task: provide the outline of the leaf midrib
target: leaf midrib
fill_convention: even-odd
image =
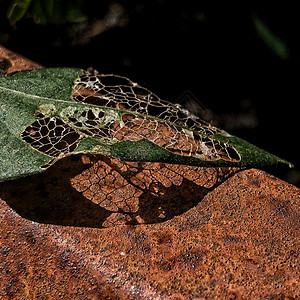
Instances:
[[[186,129],[201,135],[202,137],[207,138],[211,138],[211,136],[203,134],[203,133],[200,134],[197,130],[193,130],[183,125],[179,125],[173,122],[162,120],[164,119],[157,118],[147,114],[143,114],[141,113],[128,110],[124,110],[116,108],[110,107],[101,106],[93,104],[78,102],[75,101],[70,97],[71,102],[66,100],[53,98],[44,97],[30,94],[16,90],[14,90],[1,86],[0,85],[0,89],[13,94],[17,94],[27,98],[35,98],[41,100],[58,102],[63,103],[67,105],[76,105],[84,107],[94,107],[101,108],[105,110],[113,110],[121,114],[124,113],[133,114],[141,117],[145,117],[145,116],[150,119],[155,120],[159,122],[171,125],[176,127],[177,128]]]
[[[21,95],[27,98],[37,98],[43,100],[47,100],[59,102],[64,102],[69,103],[68,101],[60,99],[53,98],[49,98],[36,95],[34,95],[23,92],[17,90],[13,90],[5,87],[0,86],[0,90],[1,89],[5,91],[10,93],[17,94]]]

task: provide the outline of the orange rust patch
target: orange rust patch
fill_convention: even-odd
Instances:
[[[35,136],[36,135],[36,131],[32,129],[31,130],[30,128],[29,133],[31,136]]]

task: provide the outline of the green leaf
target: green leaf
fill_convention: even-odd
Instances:
[[[87,16],[83,12],[84,0],[67,0],[63,1],[45,0],[13,0],[7,12],[7,17],[13,25],[14,24],[19,21],[23,18],[25,14],[32,17],[35,23],[42,25],[46,25],[50,23],[55,24],[62,24],[67,22],[74,23],[82,22],[87,20]]]
[[[99,74],[95,71],[86,71],[70,68],[60,68],[58,69],[41,69],[22,71],[0,77],[0,181],[41,172],[60,159],[73,154],[86,153],[98,154],[115,157],[127,161],[148,161],[211,167],[232,166],[253,166],[264,167],[281,163],[291,165],[287,162],[244,141],[206,123],[177,104],[172,104],[159,98],[155,94],[124,77]]]
[[[271,30],[261,18],[254,14],[252,18],[253,23],[258,33],[261,37],[265,44],[279,57],[284,60],[289,58],[289,51],[287,46],[285,42],[272,32]]]
[[[8,10],[7,15],[8,19],[12,22],[15,23],[21,19],[22,19],[28,10],[29,7],[32,1],[33,0],[14,0],[10,6]]]

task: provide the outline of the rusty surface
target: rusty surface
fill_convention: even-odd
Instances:
[[[37,68],[41,68],[42,66],[26,58],[7,49],[1,45],[0,46],[0,62],[3,61],[9,61],[9,63],[5,63],[5,68],[7,68],[1,72],[5,72],[4,71],[9,73],[17,71],[22,70]]]
[[[244,171],[202,168],[153,164],[122,163],[105,157],[75,156],[60,161],[43,174],[0,183],[0,299],[194,299],[215,298],[225,299],[292,299],[299,296],[299,189],[259,170],[253,169]],[[6,50],[0,47],[0,57],[7,58]],[[110,226],[127,222],[134,225]],[[10,58],[19,56],[10,53]],[[13,59],[12,66],[18,66]]]

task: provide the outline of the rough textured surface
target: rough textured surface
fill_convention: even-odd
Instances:
[[[254,169],[241,171],[230,176],[224,170],[202,169],[201,175],[196,178],[194,170],[178,169],[179,177],[169,175],[161,165],[152,165],[151,180],[156,180],[152,193],[140,200],[148,189],[142,189],[142,194],[135,194],[140,203],[132,202],[132,212],[139,212],[138,224],[146,221],[153,224],[128,225],[103,228],[103,224],[109,226],[111,212],[115,213],[114,203],[103,207],[91,192],[101,179],[95,177],[95,171],[109,172],[110,160],[93,161],[94,157],[77,157],[66,159],[43,174],[0,184],[0,299],[57,299],[61,298],[84,299],[200,299],[208,298],[247,299],[291,299],[299,297],[299,210],[300,190],[264,172]],[[114,175],[118,183],[123,183],[125,175],[121,166]],[[129,188],[120,190],[115,198],[133,191]],[[108,193],[111,181],[105,181],[107,188],[100,191]],[[131,178],[143,178],[135,174],[131,173]]]

